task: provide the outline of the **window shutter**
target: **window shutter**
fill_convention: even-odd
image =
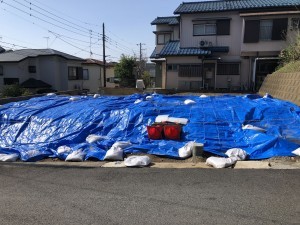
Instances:
[[[230,35],[230,21],[229,19],[226,19],[222,20],[217,20],[216,27],[217,25],[217,35]]]
[[[273,22],[272,36],[272,40],[284,40],[286,39],[286,35],[288,23],[288,19],[286,18],[280,18],[278,19],[274,19]]]
[[[260,21],[258,20],[246,20],[245,23],[244,41],[244,43],[255,43],[259,41],[259,35]]]

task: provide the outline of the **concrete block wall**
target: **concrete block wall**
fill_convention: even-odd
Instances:
[[[259,91],[260,96],[261,95],[265,95],[265,93],[269,93],[270,94],[274,97],[280,99],[289,101],[294,103],[300,106],[300,72],[295,72],[297,73],[274,73],[267,76],[262,85]]]

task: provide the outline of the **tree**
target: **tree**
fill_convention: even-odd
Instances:
[[[2,97],[16,97],[20,96],[24,93],[24,89],[23,89],[17,84],[12,84],[14,85],[9,85],[4,87],[2,90]]]
[[[290,44],[284,49],[281,52],[279,56],[280,58],[280,66],[283,66],[291,62],[296,62],[294,61],[300,60],[300,35],[299,32],[296,36],[295,41]]]
[[[150,74],[148,71],[144,71],[143,76],[142,74],[142,78],[144,82],[146,88],[150,86],[151,85],[151,81]]]
[[[116,77],[120,78],[121,82],[120,81],[121,86],[135,86],[135,82],[136,74],[135,75],[136,62],[135,58],[131,56],[127,56],[122,54],[121,57],[120,62],[116,65],[115,70]]]

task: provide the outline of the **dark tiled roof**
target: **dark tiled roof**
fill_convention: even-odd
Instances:
[[[170,25],[178,25],[179,23],[179,17],[177,16],[173,16],[171,17],[157,17],[153,22],[152,20],[151,25],[167,24]]]
[[[71,60],[83,61],[83,59],[55,50],[51,49],[20,49],[22,50],[11,51],[5,52],[0,54],[0,62],[18,62],[23,60],[29,57],[47,56],[51,56],[55,55]]]
[[[211,53],[212,52],[208,50],[204,50],[200,48],[180,48],[180,42],[178,41],[169,41],[164,47],[159,54],[159,56],[163,57],[168,56],[193,56],[206,55],[210,55]]]
[[[157,53],[156,48],[155,48],[152,53],[150,57],[151,58],[159,58],[159,55]]]
[[[37,80],[33,78],[31,78],[27,80],[21,84],[21,87],[26,88],[49,88],[53,87],[51,85],[40,80]]]
[[[222,0],[218,1],[214,1],[192,2],[183,2],[174,12],[174,14],[182,14],[191,13],[206,12],[227,11],[244,10],[263,9],[272,8],[293,7],[300,6],[300,0]]]

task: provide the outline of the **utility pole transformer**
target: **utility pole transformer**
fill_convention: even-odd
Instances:
[[[105,26],[103,22],[103,80],[104,78],[103,86],[106,87],[106,62],[105,47],[105,40],[106,42],[105,37]]]

